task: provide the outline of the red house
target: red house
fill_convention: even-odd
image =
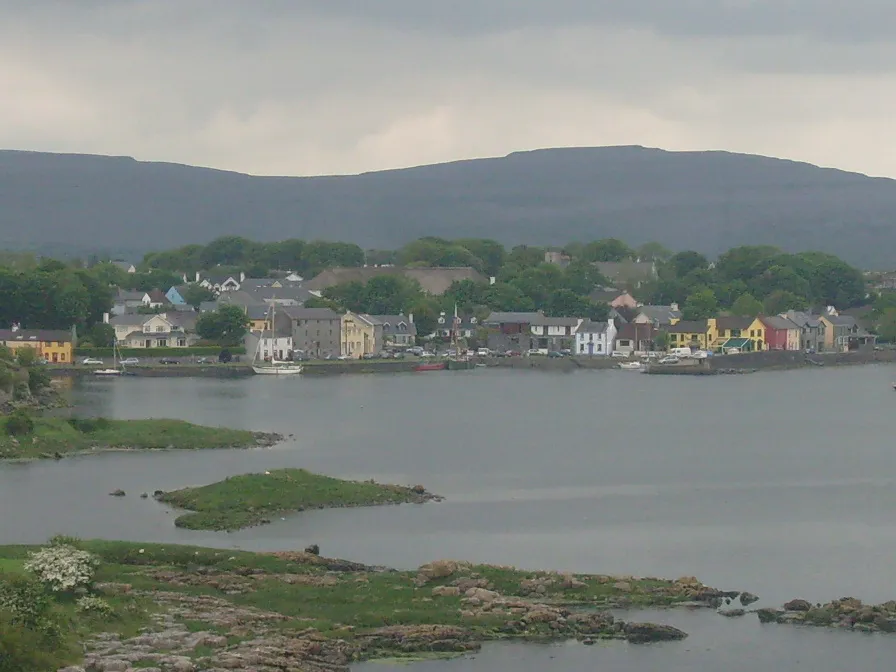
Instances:
[[[769,350],[800,350],[800,329],[795,323],[786,318],[778,316],[760,316],[759,319],[765,327],[765,342]]]

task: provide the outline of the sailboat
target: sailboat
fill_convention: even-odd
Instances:
[[[275,309],[276,303],[274,300],[271,305],[270,316],[270,322],[264,326],[270,326],[271,348],[271,356],[269,361],[262,356],[262,347],[265,340],[265,330],[261,331],[253,360],[252,367],[254,373],[261,375],[293,375],[301,373],[303,369],[303,365],[290,361],[281,361],[276,359],[276,354],[274,351],[274,345],[276,336],[275,327]]]
[[[94,371],[94,374],[98,376],[111,377],[123,375],[123,368],[118,368],[119,354],[117,339],[113,343],[113,368],[108,368],[98,369]]]

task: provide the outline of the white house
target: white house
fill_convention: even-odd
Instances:
[[[578,318],[556,317],[547,317],[540,313],[530,324],[530,332],[531,336],[530,343],[533,347],[547,354],[550,350],[560,350],[571,347],[578,327],[582,320]]]
[[[578,355],[595,356],[608,356],[612,353],[617,333],[616,327],[613,321],[605,322],[595,322],[586,320],[581,323],[576,331],[574,353]]]
[[[108,322],[114,327],[116,340],[123,348],[188,347],[198,341],[198,336],[194,333],[197,315],[193,313],[174,312],[157,314],[127,314],[114,317]]]
[[[266,360],[274,359],[280,361],[287,361],[293,358],[293,340],[292,335],[280,335],[267,330],[263,332],[259,330],[249,332],[244,339],[247,354],[253,358],[258,351],[259,358]]]

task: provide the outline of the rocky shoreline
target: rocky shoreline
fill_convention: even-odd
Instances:
[[[857,598],[846,597],[824,604],[819,603],[813,604],[803,599],[795,599],[788,602],[779,609],[766,608],[757,610],[758,619],[763,623],[788,624],[845,629],[866,632],[896,633],[896,600],[877,605],[867,605]]]
[[[387,658],[447,657],[478,651],[484,642],[511,639],[536,642],[572,640],[587,646],[603,640],[625,641],[635,645],[683,640],[688,633],[667,625],[624,620],[610,610],[668,607],[711,609],[735,598],[748,605],[755,597],[746,592],[714,590],[690,576],[673,581],[625,576],[576,575],[439,560],[408,572],[368,566],[306,552],[286,552],[255,554],[169,546],[142,547],[122,542],[85,542],[85,546],[97,548],[107,567],[94,590],[105,599],[153,605],[146,625],[133,637],[102,631],[86,640],[83,663],[63,669],[67,672],[129,672],[139,669],[154,672],[221,672],[242,669],[258,672],[347,672],[355,662]]]

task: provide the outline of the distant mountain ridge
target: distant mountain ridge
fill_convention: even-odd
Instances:
[[[773,244],[792,251],[816,249],[837,254],[865,268],[894,268],[890,250],[896,248],[896,181],[792,161],[724,152],[672,152],[635,146],[549,149],[513,153],[503,158],[469,160],[348,176],[264,177],[170,163],[141,162],[128,157],[0,151],[0,247],[41,249],[58,245],[83,253],[102,249],[128,250],[137,253],[202,242],[233,233],[264,241],[294,238],[352,241],[366,248],[394,248],[421,236],[494,238],[506,244],[558,245],[615,236],[633,245],[655,240],[674,250],[693,249],[712,255],[741,244]]]

